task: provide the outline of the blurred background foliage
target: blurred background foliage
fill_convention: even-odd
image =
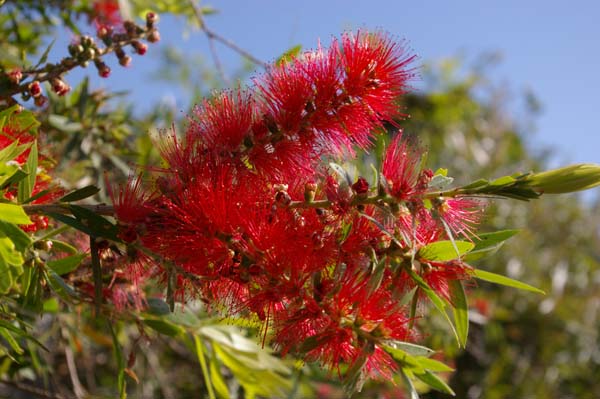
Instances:
[[[528,204],[491,198],[482,232],[516,227],[522,231],[495,254],[474,264],[542,288],[548,294],[544,297],[482,282],[470,287],[471,326],[467,350],[461,351],[443,323],[435,319],[422,322],[422,334],[428,347],[445,348],[439,357],[457,369],[446,377],[459,398],[600,398],[600,227],[600,202],[597,196],[549,195]],[[141,318],[131,315],[114,324],[92,316],[88,305],[42,297],[43,317],[34,309],[22,307],[8,296],[0,299],[5,314],[17,314],[32,327],[33,334],[45,349],[27,339],[22,346],[12,341],[24,339],[2,330],[3,343],[0,347],[0,397],[115,397],[120,380],[127,380],[127,390],[131,398],[222,397],[346,397],[343,391],[324,370],[281,358],[257,344],[257,327],[248,322],[210,318],[197,303],[166,316],[163,303],[157,300]],[[209,54],[183,54],[178,48],[161,46],[150,48],[160,54],[161,66],[147,79],[162,79],[187,91],[192,100],[187,110],[174,109],[168,102],[158,102],[147,113],[138,112],[123,93],[93,87],[88,79],[72,83],[74,88],[66,97],[51,97],[47,108],[34,110],[41,124],[43,151],[56,161],[55,173],[67,189],[93,184],[104,188],[106,172],[111,183],[123,182],[136,165],[156,165],[157,155],[150,136],[163,129],[181,130],[194,103],[214,89],[247,79],[252,66],[245,62],[226,83],[212,65]],[[427,64],[422,71],[425,90],[407,95],[402,105],[410,117],[399,123],[406,134],[415,136],[428,150],[428,167],[445,167],[460,185],[480,177],[493,178],[520,171],[543,170],[547,165],[549,150],[537,148],[531,137],[539,104],[533,96],[526,99],[527,107],[516,117],[508,111],[511,100],[506,90],[487,79],[490,64],[485,57],[472,68],[458,58]],[[48,45],[47,38],[58,29],[78,30],[92,1],[0,1],[0,54],[2,67],[34,65]],[[130,1],[133,16],[147,9],[183,14],[192,27],[198,23],[186,1]],[[404,392],[398,379],[398,386],[370,383],[356,397],[399,398]],[[446,398],[438,392],[423,392],[425,398]],[[94,201],[108,201],[103,188]],[[360,160],[374,161],[373,154]],[[207,16],[215,10],[204,8]]]

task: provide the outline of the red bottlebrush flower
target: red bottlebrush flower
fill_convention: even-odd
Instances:
[[[352,192],[351,188],[346,184],[340,184],[333,175],[328,175],[326,179],[326,184],[325,191],[327,198],[332,204],[332,208],[335,213],[340,214],[345,214],[351,209]]]
[[[386,179],[387,189],[390,195],[402,200],[408,200],[424,191],[425,187],[421,182],[421,161],[424,151],[410,144],[399,134],[394,137],[387,149],[383,160],[382,173]]]
[[[238,151],[245,138],[249,138],[256,111],[255,104],[249,93],[237,90],[230,92],[226,92],[219,94],[209,101],[205,100],[202,105],[194,110],[195,118],[191,120],[188,129],[188,138],[197,141],[207,148],[214,150]]]
[[[343,35],[340,50],[340,62],[345,73],[344,88],[348,96],[362,103],[381,120],[391,121],[401,115],[395,102],[406,90],[407,82],[414,77],[414,70],[406,68],[415,60],[415,55],[406,55],[403,47],[380,32],[371,33],[359,31],[356,35],[350,34]]]
[[[103,26],[104,25],[110,27],[115,27],[119,26],[122,22],[122,18],[120,13],[119,2],[116,0],[95,0],[92,5],[93,12],[92,13],[92,18],[97,27]]]
[[[483,214],[484,207],[484,203],[480,200],[472,198],[462,197],[454,198],[440,198],[434,202],[434,215],[439,218],[452,233],[453,235],[468,238],[476,236],[475,231],[476,226],[478,225]]]
[[[153,196],[153,194],[147,192],[142,180],[141,175],[130,178],[125,187],[121,186],[116,193],[107,180],[106,184],[108,192],[114,206],[115,216],[120,223],[127,225],[140,227],[145,221],[150,212],[147,206]]]
[[[301,123],[307,114],[306,107],[313,97],[313,90],[311,77],[304,73],[303,66],[300,61],[293,61],[270,69],[268,73],[261,81],[256,81],[261,94],[264,98],[265,114],[273,119],[273,125],[268,127],[272,135],[283,135],[292,136],[309,132],[301,132]]]
[[[431,262],[423,263],[424,266],[421,274],[423,278],[434,291],[448,301],[451,301],[451,299],[448,282],[454,280],[465,280],[470,279],[472,274],[470,266],[458,260],[454,260],[447,262]]]

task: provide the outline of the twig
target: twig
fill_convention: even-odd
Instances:
[[[82,386],[78,376],[75,362],[73,352],[68,343],[65,347],[65,356],[69,373],[70,378],[73,385],[73,389],[75,394],[78,399],[83,398],[87,396],[87,392]]]
[[[197,19],[200,27],[207,36],[211,47],[211,52],[213,52],[214,50],[213,57],[216,67],[222,71],[218,57],[215,56],[216,52],[213,48],[214,48],[213,40],[218,41],[224,45],[235,51],[252,62],[264,68],[268,68],[268,64],[254,56],[250,53],[242,48],[232,41],[218,34],[209,28],[207,26],[204,22],[201,10],[199,9],[194,0],[188,0],[189,4],[192,8]]]

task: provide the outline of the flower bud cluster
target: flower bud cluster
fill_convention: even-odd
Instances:
[[[181,300],[194,293],[215,309],[227,308],[232,313],[257,317],[264,323],[263,332],[283,354],[291,352],[334,369],[346,364],[373,378],[390,378],[397,365],[384,349],[385,342],[415,339],[409,307],[398,302],[417,285],[412,276],[416,273],[441,295],[448,298],[448,280],[468,278],[470,268],[458,259],[447,262],[420,259],[417,250],[433,242],[470,233],[478,220],[481,205],[458,198],[434,203],[426,197],[432,173],[419,167],[423,151],[398,134],[389,145],[376,185],[360,177],[353,182],[323,165],[323,160],[352,155],[357,147],[366,148],[385,123],[393,123],[403,116],[396,103],[414,74],[409,63],[414,59],[383,33],[356,32],[333,41],[329,49],[318,48],[284,64],[270,67],[265,75],[255,79],[255,88],[221,93],[197,106],[182,140],[173,133],[158,144],[168,168],[155,174],[151,190],[138,178],[112,195],[117,219],[129,244],[141,245],[177,267],[176,293]],[[147,272],[163,281],[172,281],[173,268],[154,264]]]
[[[49,81],[51,90],[58,96],[65,96],[71,89],[62,77],[65,73],[78,66],[87,67],[90,63],[93,63],[100,77],[106,78],[110,76],[112,70],[102,58],[107,54],[114,51],[120,65],[126,67],[131,64],[131,57],[124,51],[129,46],[134,54],[143,55],[147,52],[147,45],[140,40],[144,39],[152,44],[160,40],[160,36],[156,27],[157,17],[155,13],[148,13],[145,26],[140,26],[131,21],[121,22],[120,18],[100,17],[96,19],[97,33],[100,43],[92,37],[85,35],[78,38],[68,46],[69,56],[64,58],[58,63],[49,63],[38,69],[25,70],[18,68],[0,74],[0,82],[7,81],[6,90],[0,90],[0,99],[11,99],[14,94],[20,93],[24,102],[32,98],[37,106],[43,106],[47,101],[47,97],[42,93],[41,82]],[[101,23],[97,21],[106,21]]]

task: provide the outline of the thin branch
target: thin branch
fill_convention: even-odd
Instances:
[[[146,37],[157,28],[139,28],[139,31],[132,35],[124,34],[115,34],[112,36],[111,43],[103,48],[99,48],[94,43],[93,48],[95,53],[90,57],[81,57],[81,55],[77,55],[65,57],[57,64],[48,63],[42,67],[35,69],[26,69],[21,72],[32,80],[23,79],[24,83],[8,88],[0,92],[0,99],[9,99],[16,94],[28,92],[30,83],[34,81],[42,82],[46,81],[50,81],[55,78],[59,78],[67,72],[79,66],[84,66],[91,61],[100,61],[103,56],[113,52],[117,49],[130,45],[135,41]]]
[[[74,393],[78,399],[82,398],[87,397],[87,392],[83,387],[79,379],[76,366],[73,352],[68,342],[65,346],[65,356],[69,373],[70,378],[73,385]]]
[[[212,30],[205,24],[202,13],[194,0],[188,0],[189,4],[192,8],[200,27],[207,36],[211,45],[211,51],[212,53],[213,40],[219,41],[219,42],[233,50],[249,60],[255,64],[267,69],[269,65],[242,48],[232,41],[220,35]],[[220,63],[217,56],[215,57],[215,52],[213,56],[215,64],[218,70]],[[220,72],[222,72],[221,68]]]

